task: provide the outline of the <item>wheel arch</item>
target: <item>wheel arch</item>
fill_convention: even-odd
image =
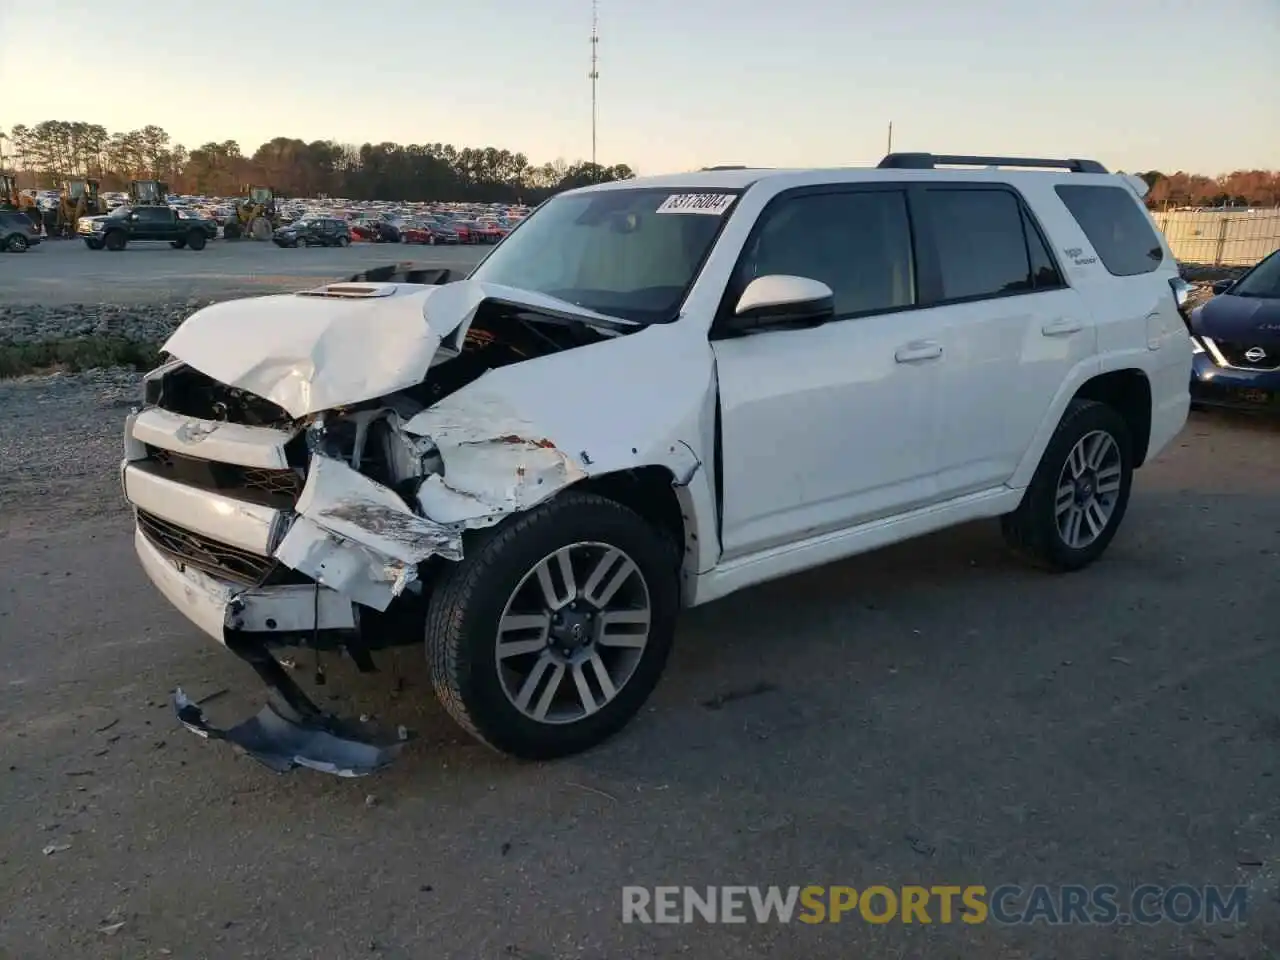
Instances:
[[[1133,446],[1134,468],[1142,466],[1145,462],[1150,440],[1152,420],[1152,392],[1149,378],[1141,368],[1122,368],[1101,373],[1084,382],[1074,395],[1074,399],[1086,399],[1106,404],[1122,416],[1128,426]]]

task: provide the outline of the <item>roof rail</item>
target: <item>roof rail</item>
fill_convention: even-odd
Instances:
[[[905,169],[933,169],[937,166],[993,166],[1052,169],[1064,169],[1074,173],[1108,173],[1107,169],[1098,161],[1086,159],[1051,159],[989,156],[939,155],[926,153],[889,153],[878,164],[878,168]]]
[[[712,166],[701,168],[701,172],[729,171],[742,170],[751,169],[745,165],[715,165],[717,166]]]

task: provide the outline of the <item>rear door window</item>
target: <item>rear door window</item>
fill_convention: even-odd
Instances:
[[[1061,184],[1055,187],[1056,192],[1082,229],[1104,266],[1112,275],[1121,277],[1141,275],[1155,271],[1164,260],[1164,252],[1153,225],[1131,190],[1120,186]]]
[[[942,299],[948,301],[971,299],[1034,291],[1037,287],[1021,205],[1014,193],[1006,189],[930,189],[926,193],[927,210],[941,274]]]

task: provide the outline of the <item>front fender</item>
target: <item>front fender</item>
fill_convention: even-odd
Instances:
[[[402,431],[438,452],[444,472],[429,476],[416,495],[424,515],[439,522],[480,528],[532,507],[583,479],[644,467],[661,467],[669,472],[685,518],[687,563],[698,573],[710,568],[718,557],[712,463],[715,388],[713,355],[708,342],[692,340],[675,324],[654,327],[589,346],[493,370],[405,422]]]

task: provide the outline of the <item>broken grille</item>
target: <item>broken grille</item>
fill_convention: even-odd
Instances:
[[[171,479],[222,491],[252,491],[273,498],[285,498],[291,506],[301,493],[304,481],[297,471],[290,469],[272,469],[248,467],[202,460],[154,447],[148,447],[151,458]]]
[[[189,566],[216,578],[254,586],[265,581],[278,563],[272,558],[261,557],[184,529],[139,509],[136,517],[140,528],[151,544],[172,560],[180,564]]]

